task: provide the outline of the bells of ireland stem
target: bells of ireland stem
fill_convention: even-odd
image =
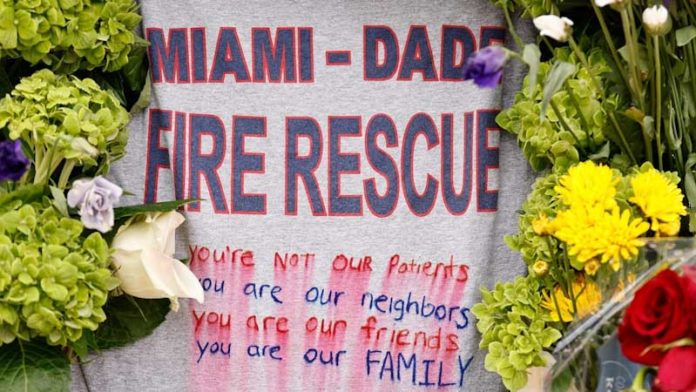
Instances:
[[[561,17],[554,15],[543,15],[533,19],[533,22],[536,28],[540,31],[540,35],[549,37],[559,42],[567,42],[572,32],[573,21],[565,17]]]
[[[656,36],[660,36],[664,35],[670,31],[672,27],[672,22],[668,10],[662,5],[657,5],[645,9],[642,15],[642,20],[646,31],[649,35]]]

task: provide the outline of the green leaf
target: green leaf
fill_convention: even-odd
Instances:
[[[187,199],[185,200],[175,200],[171,201],[147,204],[119,207],[114,209],[115,219],[121,219],[150,212],[167,212],[175,210],[182,206],[195,201],[201,201],[197,199]]]
[[[5,69],[6,65],[3,61],[0,65],[0,97],[4,97],[4,96],[12,91],[13,85]]]
[[[550,347],[551,345],[562,337],[562,334],[557,330],[553,328],[549,327],[544,330],[540,336],[542,346],[546,348]]]
[[[560,90],[567,79],[575,73],[576,69],[575,65],[561,61],[557,61],[552,67],[544,84],[541,111],[541,118],[544,119],[547,108],[550,101],[554,94]]]
[[[638,45],[638,64],[640,71],[646,73],[650,70],[651,64],[649,61],[648,54],[646,48],[642,45]],[[630,57],[629,52],[627,46],[623,46],[617,50],[620,55],[626,62],[630,63]]]
[[[528,85],[530,97],[533,94],[536,87],[536,81],[539,69],[541,54],[539,47],[535,44],[527,44],[524,48],[522,54],[522,58],[525,63],[529,66],[528,79]]]
[[[38,341],[28,342],[21,342],[17,340],[13,343],[0,346],[0,391],[7,392],[68,392],[70,384],[70,363],[59,347],[49,346]]]
[[[122,73],[129,87],[133,91],[141,91],[144,87],[146,81],[146,77],[148,69],[146,59],[147,46],[150,44],[145,40],[139,37],[136,37],[136,44],[129,55],[127,63],[122,70]]]
[[[12,192],[6,194],[0,195],[0,207],[6,204],[17,200],[21,200],[26,204],[36,201],[40,200],[44,195],[45,189],[44,185],[38,184],[33,185],[29,185],[23,186]]]
[[[170,301],[166,299],[144,299],[136,298],[126,295],[110,298],[104,309],[107,319],[95,333],[96,346],[100,349],[107,349],[127,345],[151,334],[165,319],[170,309]]]
[[[689,210],[689,231],[692,233],[696,233],[696,209],[692,208],[690,209]]]
[[[87,355],[90,350],[98,351],[98,348],[95,337],[94,332],[86,329],[84,329],[81,338],[78,340],[73,342],[69,342],[69,346],[78,357],[83,361],[87,359]]]
[[[526,371],[515,371],[510,378],[503,380],[505,385],[508,389],[512,391],[516,391],[522,389],[526,384],[527,386],[528,379]]]
[[[593,154],[591,154],[588,158],[594,161],[600,161],[608,159],[610,154],[610,142],[606,142],[600,149],[600,150]]]
[[[691,233],[696,232],[696,209],[693,207],[696,206],[696,178],[694,178],[694,173],[692,168],[696,163],[696,152],[688,155],[687,161],[685,165],[684,182],[685,193],[688,201],[688,206],[690,206],[689,213],[689,229]]]
[[[134,114],[148,108],[150,102],[151,94],[151,80],[148,74],[146,78],[144,85],[141,91],[137,101],[132,105],[134,106],[130,109],[130,113]]]
[[[696,27],[690,25],[679,29],[675,32],[676,36],[676,42],[678,47],[682,47],[689,43],[692,39],[696,38]]]
[[[62,189],[50,185],[50,191],[53,197],[53,201],[52,203],[59,212],[66,217],[69,217],[68,207],[66,198],[64,193]]]

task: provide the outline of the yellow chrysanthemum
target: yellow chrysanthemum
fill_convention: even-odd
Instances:
[[[535,275],[540,277],[546,275],[549,269],[549,266],[547,262],[543,260],[538,260],[533,264],[532,269],[534,271]]]
[[[671,236],[675,235],[679,232],[680,224],[680,216],[686,215],[687,211],[683,203],[683,194],[676,184],[671,181],[659,171],[652,168],[647,171],[640,173],[631,179],[631,185],[633,192],[633,196],[628,200],[640,208],[645,216],[651,223],[651,228],[658,236],[663,235]]]
[[[602,221],[608,214],[600,208],[588,208],[576,207],[561,211],[553,222],[555,229],[554,236],[568,245],[570,255],[575,256],[577,260],[583,263],[596,257],[601,254],[601,250],[597,245],[597,240],[601,239],[595,228],[600,225]]]
[[[607,235],[606,242],[603,247],[601,261],[603,263],[609,262],[611,266],[614,270],[618,270],[622,261],[631,259],[637,255],[640,247],[644,246],[644,241],[639,238],[650,228],[648,223],[639,218],[632,218],[629,210],[625,210],[621,213],[616,207],[609,216],[609,218],[603,222],[601,230]]]
[[[615,199],[616,191],[616,185],[619,179],[614,176],[614,172],[609,167],[595,164],[593,161],[585,161],[580,163],[569,169],[568,173],[562,176],[559,180],[559,184],[554,189],[563,203],[572,208],[581,206],[587,208],[591,208],[598,207],[603,210],[610,210],[617,206]]]
[[[584,264],[584,270],[588,276],[593,276],[596,274],[600,267],[600,263],[595,260],[591,260]]]
[[[645,244],[639,237],[647,231],[649,227],[648,223],[639,218],[632,219],[630,211],[625,209],[622,213],[617,206],[610,212],[602,211],[599,207],[589,209],[583,208],[572,208],[558,214],[556,221],[558,229],[554,235],[560,240],[567,244],[569,248],[569,255],[575,257],[579,262],[584,263],[594,259],[599,259],[601,263],[609,263],[614,270],[618,270],[622,261],[631,259],[637,255],[639,248]]]
[[[589,315],[598,310],[602,299],[601,292],[595,283],[586,281],[581,275],[573,282],[572,287],[575,298],[575,305],[577,309],[577,314],[574,313],[573,306],[573,302],[563,291],[560,287],[556,287],[552,294],[546,291],[542,293],[543,298],[541,304],[544,309],[548,310],[552,321],[557,321],[570,322],[576,319],[581,319]]]
[[[532,228],[535,234],[542,236],[548,235],[553,233],[553,227],[550,223],[550,221],[543,212],[540,216],[532,221]]]

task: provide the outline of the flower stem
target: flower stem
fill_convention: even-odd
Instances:
[[[560,308],[557,297],[555,291],[555,287],[554,289],[553,284],[550,290],[551,294],[559,319],[560,322],[564,322],[563,315]]]
[[[624,68],[622,67],[622,63],[619,56],[608,28],[602,12],[598,6],[596,5],[594,1],[590,1],[603,33],[606,42],[615,64],[618,70],[623,82],[629,90],[630,88],[629,81]]]
[[[645,388],[645,378],[649,369],[646,367],[642,367],[638,372],[635,377],[632,385],[631,386],[630,391],[639,392],[647,392]]]
[[[642,90],[638,57],[637,44],[635,35],[632,33],[633,29],[632,12],[630,6],[622,8],[620,12],[625,40],[629,55],[629,59],[628,63],[630,75],[629,82],[629,89],[631,92],[634,100],[637,104],[640,110],[645,114],[645,107],[642,95]],[[646,159],[652,163],[652,146],[650,138],[644,127],[641,127],[645,150]]]
[[[565,129],[572,135],[576,142],[579,150],[584,154],[582,155],[587,155],[583,148],[583,147],[579,138],[575,132],[566,121],[560,110],[552,97],[549,102],[552,109],[556,115],[563,128]]]
[[[58,187],[61,189],[65,189],[71,174],[75,165],[75,161],[73,160],[69,160],[64,163],[58,183]]]
[[[629,14],[629,7],[623,7],[620,12],[626,47],[627,47],[629,59],[628,64],[630,76],[629,81],[629,87],[634,99],[641,110],[644,110],[643,100],[641,96],[641,83],[637,47],[630,29],[632,25]]]
[[[604,102],[608,101],[605,93],[598,81],[596,76],[591,68],[588,60],[583,51],[579,47],[571,35],[568,42],[571,48],[578,58],[583,66],[587,69],[590,79],[594,85],[595,88]],[[618,135],[624,150],[631,160],[634,165],[636,165],[637,161],[631,150],[629,145],[618,122],[615,117],[613,112],[607,111],[608,116]]]
[[[592,151],[594,149],[594,145],[590,129],[589,121],[587,119],[582,109],[577,96],[572,88],[566,90],[570,98],[570,100],[573,105],[576,108],[580,122],[586,136],[589,147]]]
[[[573,286],[574,280],[574,274],[571,269],[570,264],[568,253],[567,249],[564,246],[564,254],[563,252],[565,275],[567,280],[568,289],[568,293],[571,300],[573,311],[573,317],[577,316],[577,308],[576,297],[574,294]]]
[[[503,2],[503,10],[507,25],[508,25],[508,30],[514,41],[516,46],[517,46],[518,50],[522,50],[524,46],[523,42],[517,33],[510,14],[508,7]]]
[[[80,374],[87,392],[91,392],[91,388],[90,387],[84,371],[83,365],[81,361],[81,360],[78,359],[78,368],[80,372]]]
[[[655,135],[657,147],[657,162],[659,170],[663,171],[661,135],[662,110],[661,83],[661,75],[662,73],[660,61],[660,37],[656,35],[653,36],[654,46],[655,74],[655,130]]]

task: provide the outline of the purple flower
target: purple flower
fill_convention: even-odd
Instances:
[[[502,77],[502,71],[507,59],[507,54],[503,48],[496,46],[488,46],[474,53],[468,58],[464,67],[464,80],[473,80],[475,84],[482,88],[494,88],[498,86]]]
[[[13,141],[8,140],[0,142],[0,181],[10,180],[14,181],[18,181],[28,169],[28,168],[30,162],[21,150],[21,143],[19,140]]]
[[[114,216],[113,205],[118,202],[122,193],[122,189],[118,186],[112,183],[100,176],[90,179],[75,180],[67,196],[68,205],[73,208],[78,207],[82,222],[86,228],[97,230],[103,233],[109,232],[114,224]]]

